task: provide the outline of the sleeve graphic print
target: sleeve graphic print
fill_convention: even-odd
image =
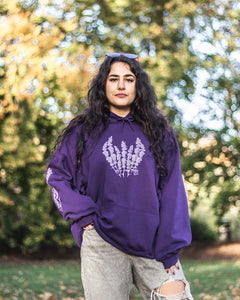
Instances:
[[[50,185],[50,188],[52,192],[52,196],[55,203],[60,212],[63,213],[62,205],[61,200],[58,193],[56,189]],[[51,168],[49,168],[47,170],[46,177],[46,181],[48,184],[49,179],[53,172]]]

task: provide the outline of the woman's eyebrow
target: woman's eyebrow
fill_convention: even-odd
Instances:
[[[125,74],[124,77],[134,77],[135,79],[135,75],[131,74]],[[114,74],[110,74],[109,77],[120,77],[120,75]]]

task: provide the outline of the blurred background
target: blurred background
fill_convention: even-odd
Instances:
[[[240,3],[235,0],[208,0],[204,1],[166,0],[101,0],[97,1],[87,0],[35,0],[8,1],[0,0],[0,251],[14,249],[22,253],[36,253],[48,248],[71,248],[75,243],[70,231],[70,224],[63,221],[51,199],[49,187],[45,184],[45,173],[48,157],[56,137],[69,120],[84,109],[89,82],[104,58],[104,52],[127,52],[139,54],[141,63],[150,76],[157,93],[159,107],[168,117],[177,135],[181,150],[181,163],[189,204],[194,241],[240,241],[240,89],[239,73],[240,67]]]

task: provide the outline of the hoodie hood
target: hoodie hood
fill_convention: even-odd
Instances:
[[[119,123],[123,125],[127,124],[131,127],[134,131],[133,124],[135,121],[135,120],[131,114],[132,113],[129,113],[124,117],[119,116],[112,112],[110,112],[109,120],[109,124],[114,124],[115,122],[115,124]]]

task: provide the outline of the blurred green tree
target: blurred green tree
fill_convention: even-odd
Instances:
[[[17,1],[8,2],[1,2],[1,10],[4,14],[0,19],[1,24],[0,41],[0,75],[1,79],[0,94],[0,180],[1,187],[0,200],[0,242],[1,246],[19,247],[24,251],[28,250],[35,251],[42,245],[56,243],[60,245],[72,245],[73,241],[65,223],[58,215],[50,198],[49,190],[45,182],[45,172],[47,159],[54,139],[61,128],[84,104],[88,83],[94,68],[86,62],[92,51],[79,47],[78,56],[73,53],[67,55],[64,50],[59,49],[58,45],[63,40],[64,35],[57,26],[44,28],[36,15],[20,6]],[[72,29],[72,21],[60,24],[65,28]]]
[[[221,219],[230,208],[234,207],[240,211],[240,117],[239,109],[240,105],[240,93],[239,76],[240,62],[239,55],[240,45],[239,18],[240,14],[239,1],[213,1],[203,4],[196,9],[198,13],[192,21],[188,20],[186,30],[191,38],[191,51],[199,60],[194,72],[195,87],[199,84],[199,78],[197,74],[201,74],[201,89],[198,96],[202,104],[196,116],[196,120],[192,126],[188,124],[189,135],[183,139],[183,170],[185,178],[189,183],[189,196],[192,200],[193,207],[200,205],[202,197],[208,197],[215,214],[217,223],[221,224]]]
[[[240,172],[239,151],[239,55],[239,7],[236,0],[219,1],[213,0],[200,1],[170,0],[161,1],[117,0],[82,1],[78,0],[15,0],[0,2],[0,80],[0,182],[1,186],[0,203],[0,242],[12,247],[18,246],[25,250],[36,251],[40,246],[56,244],[69,246],[74,243],[66,224],[53,206],[44,176],[46,163],[53,141],[63,125],[85,106],[88,82],[107,51],[134,52],[139,54],[141,62],[150,75],[159,99],[159,106],[168,116],[175,128],[182,151],[182,166],[190,204],[192,209],[200,205],[203,198],[210,197],[218,222],[231,206],[239,207],[239,176]],[[181,109],[180,103],[186,103],[190,106],[198,98],[203,102],[193,122],[185,122],[185,115],[193,113]],[[202,81],[200,95],[195,95]]]

